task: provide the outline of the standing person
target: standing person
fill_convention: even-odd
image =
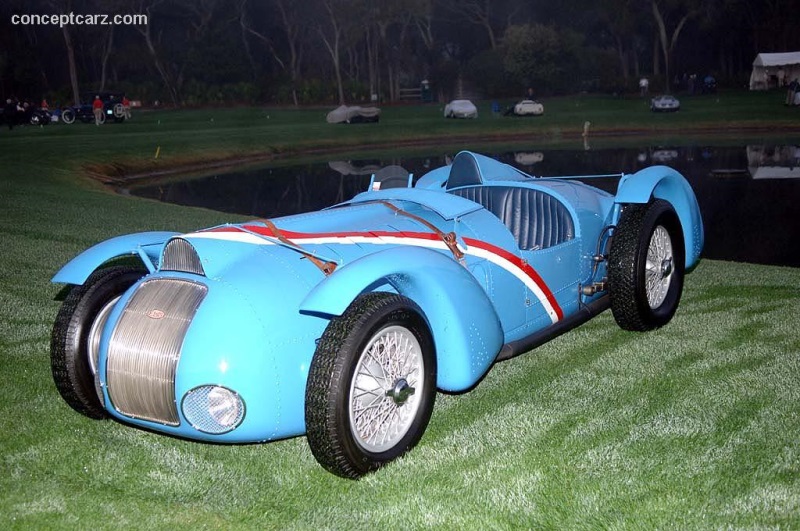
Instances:
[[[95,123],[98,127],[104,121],[103,118],[104,118],[103,114],[104,106],[102,101],[98,95],[96,95],[92,105]]]
[[[12,130],[16,120],[16,115],[17,109],[16,105],[10,97],[6,101],[4,108],[4,117],[8,126],[9,130]]]
[[[788,84],[785,102],[785,105],[795,105],[795,95],[799,88],[800,90],[800,83],[796,77],[795,79]]]
[[[122,103],[124,115],[125,119],[129,120],[131,118],[130,105],[130,101],[127,97],[126,95],[123,95],[121,103]]]
[[[640,93],[642,97],[643,97],[647,96],[649,89],[649,82],[648,78],[644,77],[642,77],[639,82]]]
[[[526,92],[525,99],[533,101],[535,101],[534,96],[534,92],[532,88],[533,87],[529,87]]]

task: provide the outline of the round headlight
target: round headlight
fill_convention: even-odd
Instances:
[[[217,434],[228,432],[236,428],[243,421],[245,410],[244,402],[237,393],[224,387],[218,386],[202,386],[191,390],[184,397],[182,407],[185,418],[198,430],[206,433]]]

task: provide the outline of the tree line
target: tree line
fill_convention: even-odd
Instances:
[[[634,90],[639,76],[649,76],[652,88],[667,92],[678,89],[682,76],[712,74],[723,85],[744,86],[756,53],[800,50],[799,16],[795,0],[181,0],[7,0],[0,5],[0,91],[3,97],[49,97],[66,103],[79,99],[82,91],[119,90],[148,103],[159,102],[175,106],[231,102],[293,104],[398,101],[403,89],[418,88],[425,79],[436,97],[447,99],[464,92],[476,97],[511,97],[531,87],[537,96],[581,91],[618,92]],[[66,14],[140,15],[145,24],[42,25],[18,23],[21,14]]]

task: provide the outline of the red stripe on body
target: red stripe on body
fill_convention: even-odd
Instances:
[[[502,248],[483,241],[472,238],[462,238],[468,246],[472,246],[482,249],[498,256],[513,264],[525,273],[542,291],[556,313],[559,320],[563,319],[563,312],[550,289],[535,269],[519,257]],[[409,232],[387,231],[311,233],[288,231],[281,228],[281,234],[291,240],[297,240],[327,238],[346,238],[351,237],[368,238],[393,237],[398,238],[421,239],[432,241],[441,240],[437,234],[430,232]],[[248,232],[274,238],[274,234],[265,226],[255,225],[243,225],[241,226],[226,226],[209,229],[202,232]]]

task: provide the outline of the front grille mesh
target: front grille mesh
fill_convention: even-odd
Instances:
[[[179,421],[174,392],[175,374],[184,337],[192,318],[207,292],[207,288],[203,284],[181,279],[152,279],[141,284],[128,302],[113,332],[108,352],[106,380],[111,404],[123,415],[170,425],[178,425]]]
[[[199,257],[193,246],[187,241],[181,238],[173,238],[165,245],[162,259],[160,267],[161,271],[178,271],[192,273],[200,275],[205,275],[203,267]]]

